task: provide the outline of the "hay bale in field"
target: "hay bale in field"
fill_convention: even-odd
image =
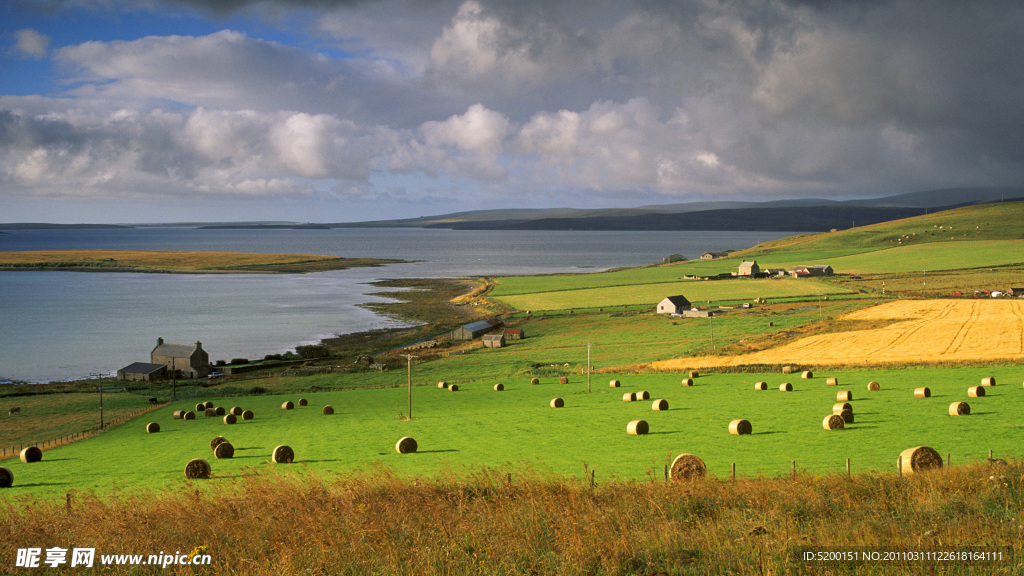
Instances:
[[[782,373],[785,374],[791,374],[796,372],[796,368],[792,366],[783,366],[782,369]]]
[[[880,390],[880,384],[875,381],[871,381],[867,386],[868,391],[876,391]]]
[[[656,399],[652,404],[652,410],[657,411],[665,411],[669,409],[668,401],[664,399]]]
[[[204,416],[207,417],[216,417],[216,410],[212,408],[207,408],[205,409],[204,410]]]
[[[556,397],[550,401],[550,407],[555,408],[560,408],[564,407],[564,400],[561,398]]]
[[[290,401],[285,401],[280,407],[284,410],[290,410],[294,409],[294,403]]]
[[[226,441],[219,444],[214,450],[214,454],[217,459],[229,459],[233,457],[234,451],[233,445],[229,442]]]
[[[300,407],[304,407],[308,405],[308,403],[307,399],[303,398],[300,398],[298,402],[298,404]]]
[[[194,420],[196,417],[195,413],[191,411],[187,411],[182,417],[182,419],[187,420]]]
[[[692,378],[685,378],[683,379],[682,379],[681,383],[683,387],[691,387],[695,384]]]
[[[737,435],[748,435],[752,433],[752,427],[750,421],[743,419],[736,419],[730,422],[729,429],[730,434]]]
[[[768,386],[766,382],[760,381],[761,382],[756,382],[754,385],[754,389],[764,391],[762,390],[767,390]]]
[[[226,438],[222,436],[217,436],[210,440],[210,446],[211,450],[215,450],[218,445],[222,443],[227,442]]]
[[[833,414],[837,414],[844,410],[850,410],[852,413],[852,404],[843,402],[833,404]]]
[[[837,415],[843,418],[844,422],[848,424],[850,423],[854,423],[854,415],[852,409],[845,409],[838,412],[834,411],[834,415]]]
[[[249,410],[245,410],[242,414],[242,419],[245,420],[251,420],[255,417],[253,411]]]
[[[21,462],[26,463],[32,463],[42,461],[42,450],[35,446],[30,446],[21,450],[20,457]]]
[[[237,418],[238,417],[233,414],[226,414],[223,418],[223,423],[226,425],[232,425],[236,423],[237,422]]]
[[[648,434],[649,430],[649,426],[647,422],[643,420],[635,420],[629,422],[627,426],[627,434],[634,435],[644,435]]]
[[[494,390],[497,391],[502,391],[504,390],[504,386],[502,383],[498,383],[494,385]]]
[[[209,464],[206,460],[199,458],[189,460],[184,470],[184,474],[187,479],[207,479],[211,477],[212,470]]]
[[[802,372],[801,377],[803,379],[812,379],[813,377],[813,372],[809,370]]]
[[[970,409],[969,405],[965,402],[960,401],[950,404],[949,409],[949,415],[955,416],[966,415],[970,415]]]
[[[438,382],[437,387],[440,389],[447,389],[449,385],[446,381],[442,381]]]
[[[612,388],[616,388],[620,387],[621,384],[619,380],[615,379],[614,379],[609,382],[609,386]]]
[[[276,463],[292,463],[294,460],[294,452],[288,445],[279,445],[272,451],[272,461]]]
[[[834,377],[831,377],[827,378],[826,383],[829,386],[837,386],[838,384],[838,378]]]
[[[334,410],[332,406],[330,405],[325,405],[322,410],[323,415],[332,415],[334,414]]]
[[[538,378],[532,378],[530,384],[533,385],[538,385],[540,382]]]
[[[985,377],[981,379],[981,385],[984,386],[995,386],[996,382],[994,377]]]
[[[186,411],[184,410],[175,410],[173,413],[173,418],[176,419],[182,419]]]
[[[215,412],[217,416],[224,416],[226,413],[226,409],[223,407],[215,407]]]
[[[624,393],[622,399],[625,402],[631,402],[636,401],[636,394],[632,392],[628,392],[630,393]]]
[[[791,383],[785,382],[787,383],[784,383],[780,384],[779,389],[781,391],[787,392],[793,390],[793,387]]]
[[[843,417],[839,415],[834,414],[824,417],[822,425],[825,430],[841,430],[845,428],[845,421]]]
[[[973,398],[984,397],[986,393],[984,386],[973,386],[968,388],[968,396]]]
[[[836,398],[837,402],[847,402],[853,400],[852,395],[852,391],[848,390],[838,391]]]
[[[205,403],[197,403],[195,406],[195,411],[197,412],[201,412],[205,411]]]
[[[242,416],[240,415],[244,412],[242,408],[237,406],[235,406],[230,409],[230,414],[237,416]]]
[[[689,378],[698,378],[700,373],[696,370],[690,370],[688,373]]]
[[[212,401],[206,401],[203,406],[203,409],[210,409],[214,408],[214,405]]]
[[[568,382],[568,378],[564,376],[559,378],[559,384],[567,384]]]
[[[14,478],[12,471],[5,467],[0,467],[0,488],[8,488],[13,486],[13,482]]]
[[[938,452],[932,448],[927,446],[921,446],[913,448],[909,448],[901,452],[897,461],[898,468],[902,475],[906,475],[914,473],[922,472],[927,470],[941,468],[943,464],[942,456]]]
[[[160,431],[160,427],[158,423],[154,422],[151,422],[147,424],[146,428],[146,432],[149,433],[156,433]]]
[[[453,392],[459,390],[459,386],[455,384],[451,384],[448,388],[448,390]]]
[[[395,445],[396,452],[400,454],[415,453],[418,449],[418,444],[416,440],[410,437],[403,437]]]
[[[685,453],[676,457],[673,461],[670,467],[670,476],[673,481],[680,481],[702,479],[706,476],[707,470],[706,466],[702,459],[693,454]]]
[[[930,397],[931,395],[930,389],[927,387],[919,387],[914,390],[914,398],[921,399]]]
[[[643,400],[647,400],[650,399],[650,394],[646,391],[639,391],[635,393],[635,400],[639,401]]]

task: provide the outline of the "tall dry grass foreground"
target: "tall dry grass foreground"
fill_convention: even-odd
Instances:
[[[459,575],[468,574],[551,575],[818,574],[1021,574],[1024,465],[965,465],[904,479],[892,474],[723,481],[712,479],[689,483],[608,483],[591,488],[589,482],[520,472],[511,476],[492,470],[447,475],[437,479],[398,479],[386,471],[304,477],[258,471],[241,479],[196,481],[155,494],[116,494],[102,499],[79,493],[67,501],[6,500],[0,504],[0,571],[15,564],[16,550],[28,547],[96,547],[96,554],[175,554],[205,546],[213,565],[201,567],[108,567],[94,572],[108,574],[248,574],[256,575],[361,574]],[[983,546],[1002,557],[988,562],[864,562],[828,565],[804,559],[803,552],[824,549],[930,551],[958,550],[966,546]],[[26,574],[47,572],[43,569],[16,569]],[[77,568],[65,568],[66,573],[91,573]]]

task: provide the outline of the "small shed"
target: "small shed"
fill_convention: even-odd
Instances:
[[[726,257],[730,254],[727,252],[704,252],[700,257],[701,260],[713,260],[713,259]]]
[[[738,272],[738,276],[755,276],[760,274],[761,270],[756,261],[744,261],[739,265]]]
[[[166,367],[164,364],[136,362],[117,370],[117,379],[124,381],[149,381],[162,379],[166,378]]]
[[[519,328],[506,328],[504,331],[504,335],[506,340],[522,340],[525,336],[523,330]]]
[[[505,346],[505,339],[504,334],[488,334],[483,336],[482,341],[483,348],[500,348]]]
[[[657,306],[656,313],[663,314],[679,314],[686,310],[690,309],[692,305],[690,301],[684,296],[683,295],[665,297]]]
[[[1024,296],[1024,288],[1009,288],[1007,291],[1008,294],[1015,297],[1019,297]]]

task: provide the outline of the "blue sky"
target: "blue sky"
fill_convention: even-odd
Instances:
[[[0,3],[0,221],[135,222],[226,220],[354,221],[508,207],[610,207],[706,200],[768,200],[809,196],[851,198],[963,186],[1020,186],[1024,179],[1023,43],[1024,7],[1019,2],[727,0],[557,2],[473,0],[16,0]]]

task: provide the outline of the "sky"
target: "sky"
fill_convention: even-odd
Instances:
[[[851,199],[955,187],[1020,186],[1024,181],[1024,5],[1017,0],[586,0],[55,0],[0,1],[0,222],[155,222],[267,220],[341,222],[425,216],[468,210],[532,207],[603,208],[714,200],[770,200],[805,197]]]

